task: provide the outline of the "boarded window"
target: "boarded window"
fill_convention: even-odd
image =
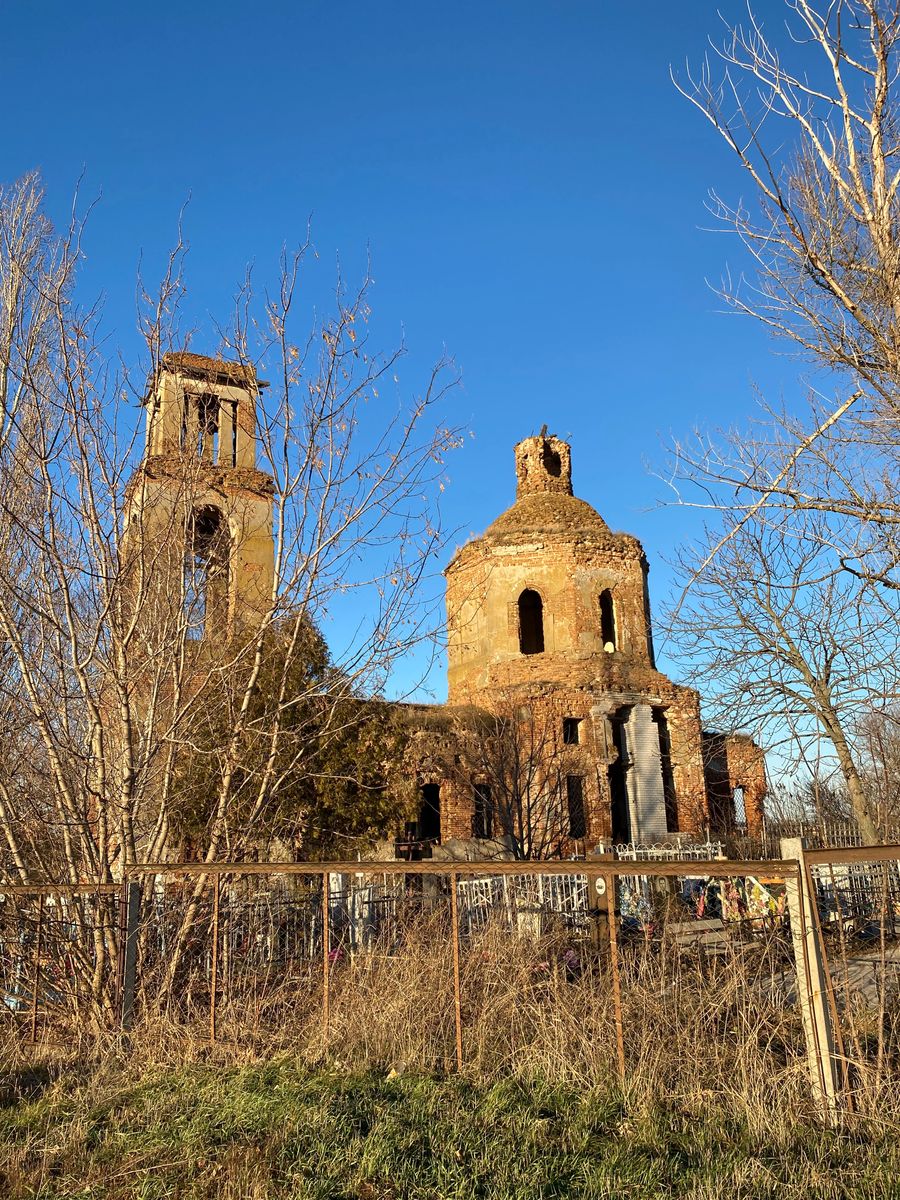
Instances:
[[[524,654],[535,654],[544,652],[544,638],[542,604],[541,596],[533,589],[525,589],[521,594],[518,601],[519,617],[519,630],[520,652]]]
[[[604,650],[613,651],[617,648],[616,643],[616,632],[614,607],[612,593],[608,588],[601,592],[599,599],[601,635],[601,640]]]
[[[474,786],[473,796],[474,806],[473,813],[472,836],[481,839],[489,839],[493,837],[493,810],[491,790],[490,786],[486,784],[478,784]]]
[[[580,743],[580,730],[581,720],[576,718],[564,718],[563,723],[563,742],[567,745],[576,745]]]
[[[570,775],[566,777],[566,792],[569,828],[569,836],[573,838],[584,838],[586,834],[586,826],[584,796],[584,782],[582,776]]]

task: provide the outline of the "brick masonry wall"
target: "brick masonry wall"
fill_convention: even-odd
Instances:
[[[677,831],[702,834],[710,823],[698,693],[675,684],[655,669],[646,581],[648,567],[640,542],[629,534],[613,533],[594,510],[572,494],[570,448],[551,436],[526,439],[516,447],[517,501],[480,536],[459,549],[446,569],[449,711],[470,709],[501,715],[520,709],[539,721],[560,741],[551,752],[569,773],[583,777],[588,845],[611,837],[611,807],[608,774],[617,757],[610,719],[617,714],[627,717],[628,779],[633,836],[658,841],[676,829],[667,828],[658,720],[661,712],[668,731]],[[442,836],[469,837],[472,829],[473,789],[465,774],[473,759],[458,728],[443,752],[451,765],[439,769],[432,761],[430,782],[441,782]],[[734,745],[734,766],[744,774],[748,811],[760,812],[765,780],[762,753],[749,741]],[[537,592],[542,602],[544,652],[523,654],[520,643],[519,597],[526,588]],[[615,649],[610,653],[601,637],[600,594],[608,589],[612,595],[616,626]],[[562,746],[563,720],[568,717],[581,721],[579,746]]]
[[[749,830],[753,832],[761,829],[764,815],[764,801],[767,789],[764,752],[749,736],[733,734],[725,737],[727,764],[732,790],[739,787],[743,789],[746,822]]]

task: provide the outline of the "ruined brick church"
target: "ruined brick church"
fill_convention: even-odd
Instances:
[[[649,566],[640,542],[630,534],[612,532],[594,508],[573,495],[570,445],[550,434],[524,439],[515,448],[516,500],[483,534],[458,549],[446,569],[448,705],[430,712],[422,706],[411,717],[420,726],[418,768],[422,790],[422,812],[409,834],[425,843],[503,836],[496,819],[498,775],[515,771],[530,775],[519,793],[531,786],[556,790],[557,852],[578,853],[605,843],[659,843],[680,835],[701,836],[761,825],[766,784],[763,751],[747,736],[703,731],[698,692],[674,683],[656,669],[647,579]],[[508,752],[487,762],[472,747],[483,739],[472,713],[506,714]],[[551,773],[523,761],[538,754],[554,763]],[[526,724],[530,737],[508,731]],[[534,818],[546,822],[544,808]]]
[[[446,568],[448,703],[399,707],[412,732],[406,770],[415,776],[420,796],[418,817],[397,833],[397,852],[419,856],[451,843],[472,855],[512,849],[536,856],[587,853],[602,843],[660,843],[676,835],[703,836],[761,824],[765,791],[764,755],[748,736],[703,732],[698,692],[672,682],[656,669],[647,582],[648,562],[637,538],[611,531],[594,508],[573,495],[570,445],[550,434],[523,439],[515,448],[516,501],[478,537],[459,548]],[[187,554],[199,637],[228,635],[262,615],[270,602],[274,578],[272,515],[274,481],[256,466],[256,406],[263,386],[252,367],[187,353],[165,354],[146,397],[148,440],[144,463],[128,488],[126,546],[133,527],[154,550],[158,606],[181,602],[177,586]]]

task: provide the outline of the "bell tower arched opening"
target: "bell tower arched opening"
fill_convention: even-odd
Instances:
[[[205,505],[191,514],[186,532],[186,547],[184,565],[184,610],[189,638],[200,640],[210,628],[223,630],[227,627],[230,566],[230,538],[227,520],[220,509],[212,505]]]

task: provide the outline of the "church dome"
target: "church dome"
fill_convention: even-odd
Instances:
[[[629,534],[612,532],[594,507],[573,495],[570,445],[546,432],[546,426],[537,437],[528,437],[515,446],[517,489],[515,503],[495,519],[482,536],[462,545],[444,571],[447,583],[449,693],[452,701],[478,702],[498,688],[604,680],[610,687],[614,676],[621,682],[634,667],[653,670],[646,560],[638,540]]]
[[[515,447],[517,486],[516,502],[493,522],[484,535],[487,540],[495,541],[526,534],[569,535],[582,533],[609,534],[608,526],[591,506],[573,495],[571,472],[571,453],[569,444],[543,431],[539,436],[525,439]]]
[[[518,498],[516,502],[493,522],[485,532],[484,538],[490,540],[501,540],[521,534],[540,534],[544,535],[590,533],[609,535],[610,531],[605,522],[591,505],[573,496],[555,492],[532,492]]]

